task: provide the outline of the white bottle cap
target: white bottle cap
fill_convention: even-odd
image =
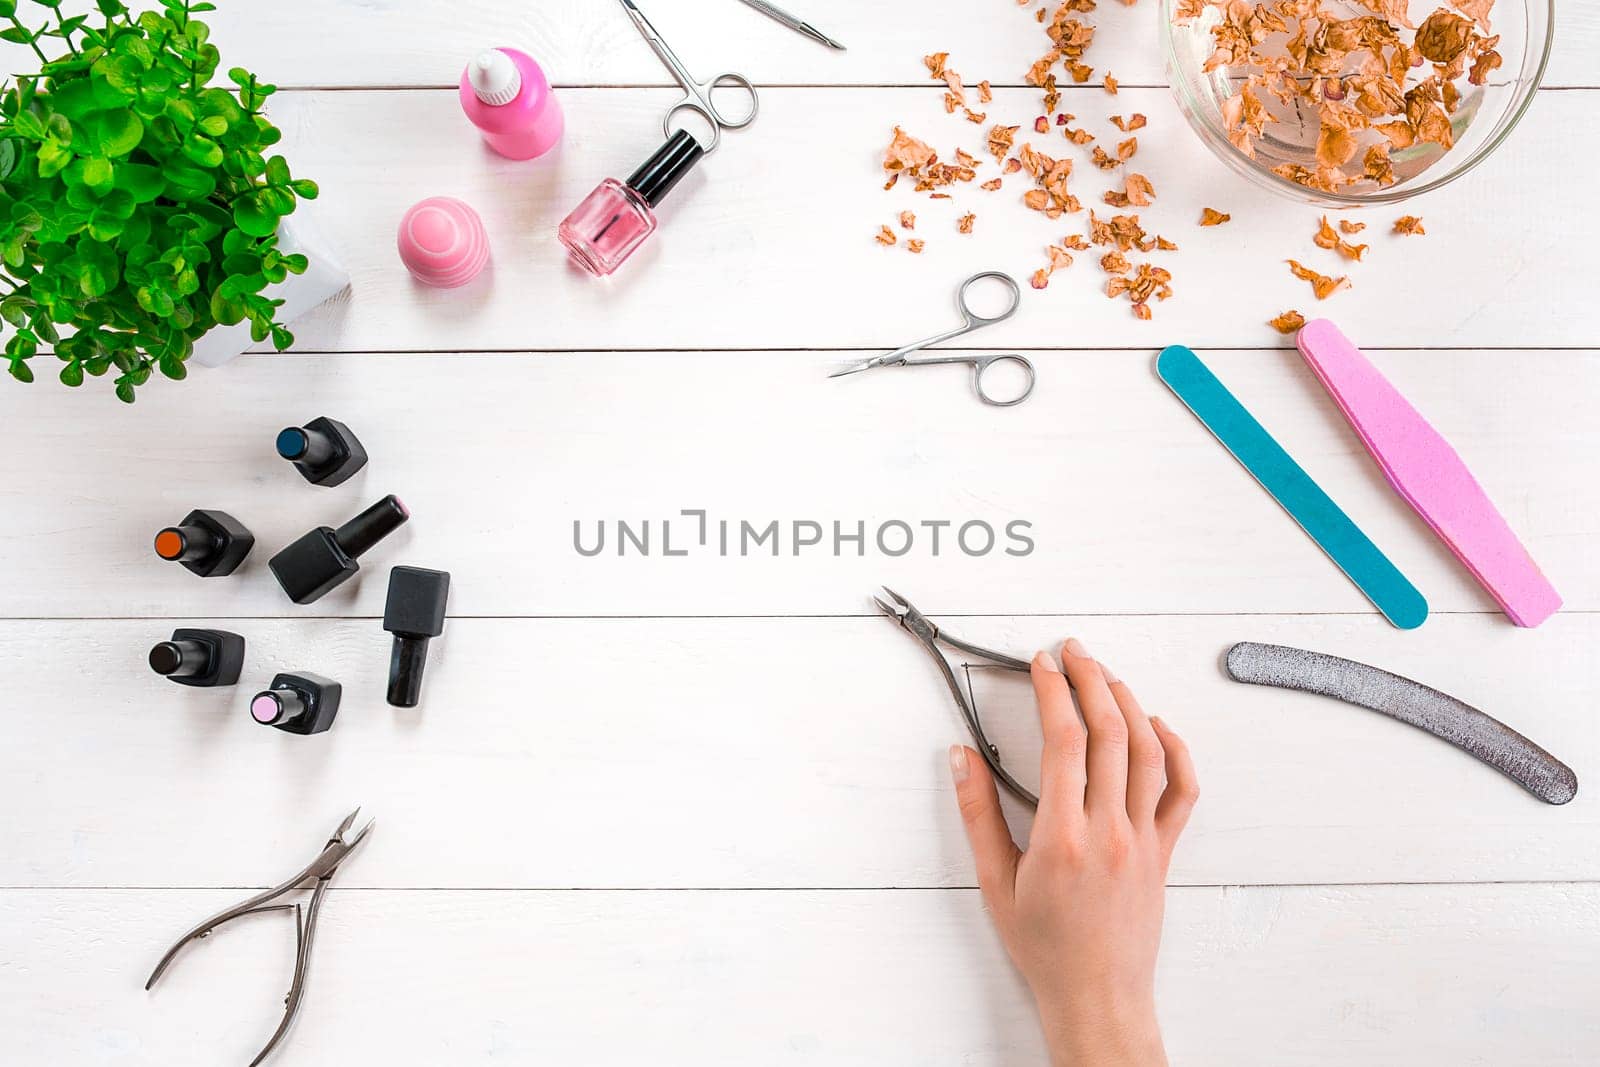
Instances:
[[[510,56],[498,49],[489,49],[474,57],[468,68],[469,81],[477,98],[489,106],[502,106],[516,99],[521,89],[522,80],[520,71]]]

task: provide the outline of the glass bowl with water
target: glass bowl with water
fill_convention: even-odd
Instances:
[[[1163,50],[1169,81],[1181,111],[1205,143],[1226,165],[1258,185],[1298,200],[1333,207],[1396,203],[1443,186],[1473,169],[1503,142],[1531,104],[1549,61],[1555,0],[1496,0],[1489,13],[1490,32],[1501,37],[1495,48],[1504,61],[1479,87],[1459,78],[1460,100],[1450,118],[1454,143],[1448,151],[1432,141],[1392,150],[1393,185],[1366,178],[1333,192],[1311,187],[1272,172],[1283,165],[1316,168],[1319,109],[1298,99],[1288,105],[1266,92],[1256,92],[1270,115],[1262,137],[1254,138],[1255,159],[1230,142],[1222,108],[1260,68],[1238,64],[1203,70],[1216,45],[1211,31],[1223,18],[1221,4],[1211,4],[1185,26],[1174,22],[1180,0],[1162,0]],[[1374,9],[1344,0],[1327,0],[1323,9],[1334,18],[1374,16]],[[1439,8],[1456,12],[1442,0],[1420,0],[1409,5],[1410,20],[1417,25]],[[1263,55],[1283,55],[1286,35],[1277,33],[1258,48]],[[1355,52],[1346,59],[1352,73],[1365,53]],[[1414,74],[1407,87],[1430,71],[1425,67]],[[1370,141],[1382,141],[1382,135],[1367,131]]]

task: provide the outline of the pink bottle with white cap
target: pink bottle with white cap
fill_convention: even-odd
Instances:
[[[467,116],[481,131],[490,148],[511,159],[532,159],[550,150],[561,138],[564,127],[563,113],[540,66],[529,55],[512,48],[494,48],[481,53],[468,64],[460,79],[460,101]]]

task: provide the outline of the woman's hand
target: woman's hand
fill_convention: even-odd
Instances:
[[[978,753],[961,745],[950,749],[952,773],[982,892],[1007,950],[1033,991],[1056,1067],[1113,1067],[1167,1063],[1154,1006],[1154,972],[1162,925],[1166,875],[1171,855],[1199,794],[1187,746],[1159,719],[1146,716],[1130,689],[1072,639],[1062,648],[1063,674],[1045,652],[1036,656],[1030,669],[1044,732],[1040,800],[1027,852],[1019,851],[1004,820],[992,774]]]

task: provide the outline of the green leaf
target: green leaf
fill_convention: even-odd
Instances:
[[[86,134],[102,154],[114,158],[127,155],[139,146],[144,134],[144,122],[131,110],[101,112],[86,119]]]
[[[15,169],[19,158],[19,154],[15,140],[9,139],[0,140],[0,183],[7,179]]]
[[[34,381],[34,375],[28,364],[19,359],[10,363],[9,372],[13,378],[22,383],[30,383]]]
[[[18,134],[31,140],[44,140],[46,136],[46,128],[44,122],[37,113],[31,110],[25,109],[18,113],[12,123],[12,127]],[[0,32],[0,39],[4,39],[4,34]]]
[[[319,194],[319,188],[316,182],[309,179],[297,179],[290,185],[296,195],[307,200],[315,200]]]
[[[161,356],[158,365],[162,374],[171,380],[183,380],[187,375],[186,365],[182,358],[167,352]]]
[[[165,181],[159,169],[153,166],[138,163],[122,162],[115,169],[115,185],[117,189],[127,192],[136,203],[146,203],[155,199],[160,195],[165,185]]]
[[[188,202],[200,200],[211,195],[216,190],[216,179],[210,172],[179,163],[167,165],[164,172],[168,194],[172,199],[182,202]]]
[[[60,381],[67,386],[74,387],[81,386],[84,380],[84,366],[79,360],[73,360],[63,366],[59,375]]]
[[[267,160],[266,167],[266,177],[269,184],[276,186],[287,186],[291,184],[292,179],[287,162],[282,155],[274,155]]]
[[[0,32],[0,39],[7,42],[26,45],[32,43],[33,38],[29,31],[19,26],[11,26]]]
[[[108,17],[112,17],[125,14],[128,9],[118,0],[97,0],[97,7],[100,13]]]
[[[116,386],[115,391],[117,398],[123,402],[129,404],[135,403],[135,394],[134,389],[131,383],[119,380]]]
[[[209,115],[199,120],[198,128],[204,133],[212,137],[220,137],[226,133],[229,127],[227,119],[219,115]]]
[[[296,275],[304,273],[308,267],[308,258],[303,254],[296,253],[282,257],[282,263],[289,272]]]
[[[0,0],[0,18],[9,18],[13,16],[16,10],[16,0]]]
[[[233,219],[238,228],[247,234],[257,237],[265,237],[275,233],[280,215],[274,212],[263,203],[260,196],[243,196],[234,204]]]
[[[115,179],[114,168],[109,160],[97,156],[79,161],[82,167],[81,176],[83,183],[91,189],[100,192],[111,187]]]
[[[183,141],[182,152],[190,161],[201,167],[209,169],[217,168],[222,163],[224,156],[223,150],[217,142],[199,133],[192,133]]]
[[[0,317],[15,327],[21,328],[27,324],[27,312],[33,307],[33,301],[24,296],[17,294],[13,294],[0,301]]]

